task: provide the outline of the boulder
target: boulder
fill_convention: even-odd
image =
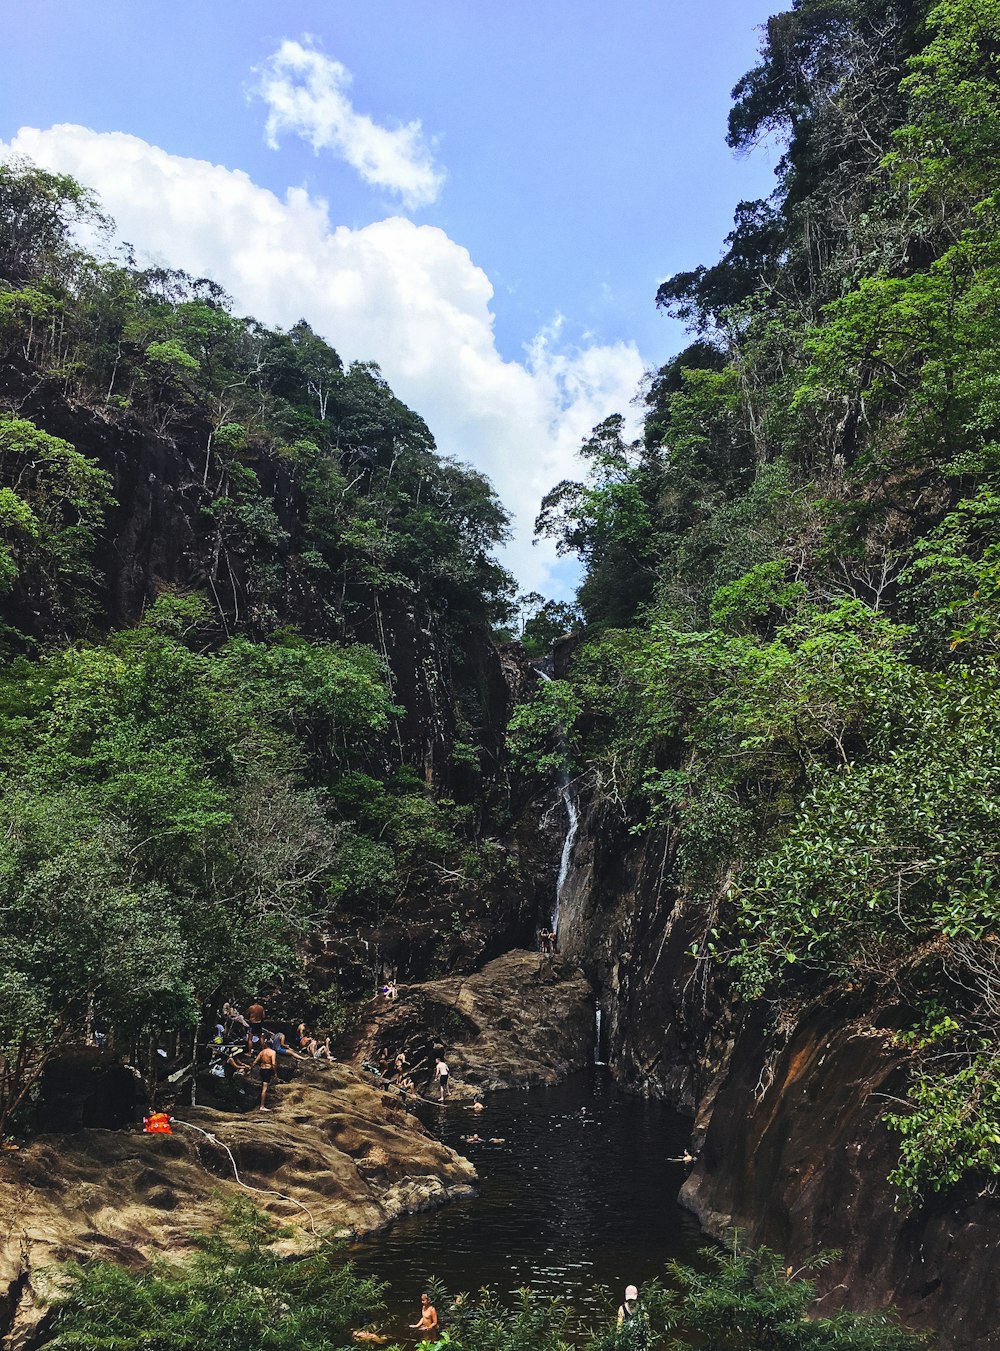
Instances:
[[[557,1083],[570,1073],[585,1067],[593,1057],[595,1004],[592,988],[580,970],[566,960],[519,949],[496,959],[474,975],[451,976],[401,988],[395,1001],[382,996],[371,1002],[350,1047],[354,1063],[376,1065],[383,1049],[389,1052],[390,1066],[400,1051],[405,1052],[418,1090],[428,1091],[436,1053],[442,1053],[451,1070],[450,1094],[459,1100],[470,1100],[478,1091],[516,1088]]]

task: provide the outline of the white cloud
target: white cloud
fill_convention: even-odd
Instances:
[[[441,450],[486,472],[515,518],[515,536],[504,557],[523,586],[562,597],[563,585],[550,573],[556,558],[550,545],[531,546],[532,524],[543,494],[560,479],[579,475],[575,453],[591,427],[614,411],[626,412],[644,367],[635,345],[619,343],[570,351],[560,349],[558,323],[530,343],[524,362],[505,361],[494,344],[491,281],[465,250],[439,229],[394,216],[359,229],[331,225],[326,202],[291,188],[283,200],[253,182],[245,172],[175,156],[124,133],[96,133],[78,126],[60,125],[45,131],[23,128],[1,152],[26,156],[45,168],[70,173],[98,192],[125,240],[161,262],[218,280],[233,294],[239,310],[285,328],[304,316],[347,359],[377,360],[395,393],[425,418]]]
[[[434,164],[431,148],[425,143],[419,120],[391,130],[379,125],[366,115],[355,111],[346,93],[353,77],[341,63],[306,45],[285,39],[263,66],[257,91],[269,108],[265,131],[268,144],[277,149],[280,133],[291,132],[305,139],[316,151],[327,149],[341,157],[370,185],[391,190],[410,208],[427,205],[436,200],[445,176]]]

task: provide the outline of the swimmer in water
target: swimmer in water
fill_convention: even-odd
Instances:
[[[432,1335],[436,1333],[438,1326],[438,1317],[435,1308],[431,1303],[429,1294],[425,1291],[421,1295],[421,1310],[418,1322],[409,1326],[413,1330],[419,1330],[422,1334],[420,1341],[427,1342],[431,1340]]]

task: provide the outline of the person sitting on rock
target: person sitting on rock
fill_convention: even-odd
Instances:
[[[398,1088],[401,1094],[405,1098],[410,1093],[415,1091],[415,1084],[411,1077],[407,1075],[398,1083]]]
[[[233,1003],[231,999],[227,999],[223,1004],[221,1011],[221,1015],[227,1027],[227,1035],[233,1035],[233,1028],[239,1028],[241,1034],[245,1034],[249,1026],[248,1021]]]
[[[244,1053],[244,1049],[240,1047],[233,1050],[226,1059],[225,1064],[240,1074],[246,1074],[250,1072],[251,1065],[239,1059]]]
[[[313,1052],[313,1059],[324,1059],[328,1061],[332,1061],[333,1057],[330,1045],[330,1037],[326,1036],[321,1043],[314,1037],[315,1050]]]
[[[277,1032],[272,1035],[271,1043],[273,1048],[277,1055],[287,1055],[302,1061],[306,1060],[308,1057],[293,1050],[287,1043],[285,1033]]]

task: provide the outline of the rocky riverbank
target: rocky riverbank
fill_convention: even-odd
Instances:
[[[297,1226],[289,1250],[309,1244],[314,1231],[352,1236],[372,1233],[401,1215],[431,1208],[472,1191],[477,1175],[471,1163],[430,1136],[396,1096],[373,1087],[348,1066],[306,1066],[293,1081],[281,1085],[274,1094],[270,1114],[177,1107],[174,1134],[156,1135],[95,1129],[40,1136],[19,1151],[0,1154],[0,1330],[10,1351],[28,1351],[44,1329],[44,1299],[60,1262],[100,1256],[133,1266],[160,1252],[175,1255],[189,1246],[191,1233],[217,1224],[229,1196],[246,1195],[280,1223]]]
[[[314,1232],[354,1237],[373,1233],[402,1215],[424,1211],[471,1192],[477,1180],[473,1165],[427,1133],[398,1091],[349,1064],[304,1064],[272,1093],[269,1114],[253,1110],[254,1093],[245,1095],[246,1110],[221,1111],[208,1107],[177,1107],[172,1135],[93,1129],[39,1135],[20,1150],[0,1155],[0,1333],[12,1351],[29,1351],[44,1333],[45,1301],[62,1261],[101,1257],[134,1266],[161,1252],[175,1255],[190,1246],[191,1234],[216,1225],[230,1196],[247,1195],[278,1222],[295,1227],[286,1243],[290,1252],[309,1246]],[[574,964],[519,950],[496,959],[481,971],[402,988],[398,1000],[375,999],[351,1042],[356,1065],[375,1058],[382,1045],[406,1052],[421,1088],[430,1074],[435,1048],[446,1051],[457,1104],[484,1090],[556,1083],[588,1061],[593,1047],[593,997],[589,984]]]

